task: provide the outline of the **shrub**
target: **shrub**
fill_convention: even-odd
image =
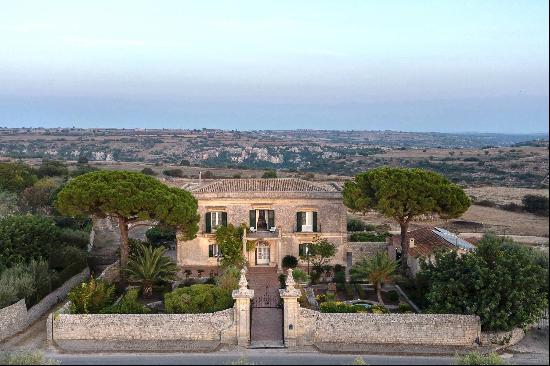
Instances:
[[[345,283],[346,277],[345,272],[341,271],[337,272],[335,272],[334,278],[334,282],[339,283]]]
[[[352,300],[355,298],[355,294],[352,285],[348,284],[346,284],[345,283],[344,288],[346,299],[351,300]]]
[[[105,314],[147,314],[151,312],[149,308],[145,306],[138,301],[139,293],[139,289],[129,289],[126,293],[118,303],[114,305],[108,306],[100,311],[100,313]]]
[[[508,211],[516,212],[520,212],[523,211],[523,207],[522,206],[512,202],[510,203],[504,204],[499,207],[502,209]]]
[[[336,273],[340,272],[344,272],[345,274],[345,266],[338,264],[337,263],[334,267],[334,272]]]
[[[300,269],[296,269],[294,270],[293,271],[293,278],[294,278],[296,282],[305,283],[309,282],[310,278],[310,276],[304,271]]]
[[[285,268],[290,268],[294,269],[298,264],[298,259],[295,257],[291,255],[287,255],[283,258],[282,262],[282,266]]]
[[[27,267],[28,272],[32,275],[34,284],[35,292],[28,297],[27,306],[30,307],[36,304],[43,298],[51,292],[52,288],[51,279],[50,274],[48,268],[48,262],[41,260],[39,261],[31,260]]]
[[[155,226],[147,230],[145,234],[148,240],[151,244],[158,245],[169,242],[172,242],[176,240],[176,232],[175,228],[169,227],[165,227]]]
[[[277,178],[277,174],[275,170],[268,170],[263,173],[262,178],[266,179],[267,178]]]
[[[398,312],[401,313],[414,313],[414,311],[412,307],[409,304],[405,303],[400,303],[398,307]]]
[[[15,352],[8,352],[0,353],[0,364],[3,365],[57,365],[61,363],[56,360],[44,358],[43,352],[31,351],[17,351]]]
[[[163,170],[163,174],[167,176],[174,177],[183,177],[183,175],[184,175],[182,170],[177,168],[175,169],[169,169]]]
[[[504,239],[486,235],[478,244],[475,252],[459,255],[455,252],[436,253],[434,263],[424,263],[419,274],[427,278],[429,291],[426,297],[429,303],[428,311],[435,313],[447,313],[479,315],[483,330],[506,330],[531,324],[539,318],[548,305],[548,268],[540,265],[538,259],[532,254],[533,250]]]
[[[549,198],[545,196],[528,194],[523,197],[522,201],[523,207],[524,205],[526,211],[539,215],[548,216],[549,214]]]
[[[202,178],[207,179],[214,179],[216,178],[215,174],[210,171],[207,171],[202,174]]]
[[[496,207],[497,205],[496,203],[490,200],[488,200],[484,199],[486,200],[476,201],[475,204],[477,205],[487,207]]]
[[[461,365],[506,365],[507,363],[499,355],[495,353],[491,353],[486,355],[483,355],[478,352],[473,351],[466,354],[466,355],[458,357],[457,358],[456,364]]]
[[[366,308],[362,306],[349,304],[338,302],[327,301],[320,304],[320,311],[323,313],[350,313],[367,312]]]
[[[280,284],[280,288],[282,289],[286,288],[286,275],[284,274],[280,274],[278,277],[279,282]]]
[[[141,172],[142,174],[154,176],[158,174],[151,168],[147,167],[146,167],[141,170]]]
[[[56,242],[59,245],[63,245],[76,247],[82,249],[86,249],[89,243],[89,233],[85,231],[67,228],[60,230]]]
[[[233,300],[229,291],[213,285],[197,284],[189,287],[178,288],[164,296],[165,302],[165,309],[167,313],[179,313],[183,314],[192,313],[210,313],[227,309],[233,306]]]
[[[228,267],[224,269],[222,274],[216,278],[216,284],[221,288],[227,291],[231,291],[237,289],[238,289],[238,283],[240,278],[240,274],[239,270],[235,267]]]
[[[382,242],[386,241],[386,238],[390,236],[388,232],[378,234],[376,233],[354,233],[350,235],[350,241],[353,242]]]
[[[0,275],[0,309],[10,305],[22,299],[30,296],[36,293],[35,281],[33,275],[28,270],[27,266],[23,264],[19,264],[3,271]]]
[[[67,298],[71,301],[71,313],[76,314],[93,314],[98,312],[112,303],[115,290],[114,286],[109,284],[104,281],[92,278],[87,282],[83,283],[79,286],[77,286],[70,291]]]
[[[364,231],[366,226],[365,224],[362,220],[355,218],[348,218],[347,221],[347,231],[353,232],[356,231]]]
[[[9,191],[9,192],[18,193],[31,186],[37,181],[36,171],[29,166],[21,163],[0,163],[0,190]]]
[[[40,178],[45,177],[64,176],[68,176],[68,170],[64,163],[59,161],[51,160],[43,160],[42,163],[38,169],[37,173]]]
[[[372,306],[371,310],[373,314],[385,314],[389,313],[389,311],[385,306],[381,305],[375,305],[373,306]]]
[[[399,301],[399,295],[396,290],[392,290],[387,293],[389,301],[391,302],[395,302]]]
[[[0,261],[6,266],[15,263],[26,261],[33,259],[48,258],[52,243],[55,243],[59,235],[59,230],[54,224],[52,220],[48,218],[30,215],[15,215],[0,219]]]

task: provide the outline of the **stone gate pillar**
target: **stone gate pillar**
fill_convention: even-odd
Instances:
[[[280,296],[283,300],[284,306],[284,325],[283,334],[285,347],[295,347],[296,345],[298,319],[300,306],[298,300],[301,295],[301,291],[295,288],[295,282],[292,273],[292,269],[288,269],[285,289],[279,289]]]
[[[250,322],[251,318],[250,314],[251,310],[250,306],[250,302],[254,295],[254,291],[247,288],[248,283],[245,276],[246,270],[242,268],[239,283],[239,289],[232,292],[232,296],[235,300],[234,309],[234,320],[236,324],[237,345],[245,347],[249,345],[250,339]]]

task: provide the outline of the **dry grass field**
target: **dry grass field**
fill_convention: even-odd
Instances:
[[[536,195],[549,196],[549,189],[531,189],[525,188],[503,187],[497,187],[487,186],[485,187],[466,188],[465,191],[470,197],[476,201],[487,200],[494,202],[499,205],[504,204],[513,203],[520,204],[522,199],[526,195],[531,194]]]

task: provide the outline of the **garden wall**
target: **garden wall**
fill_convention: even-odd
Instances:
[[[364,257],[373,257],[376,253],[383,252],[387,252],[387,248],[388,244],[385,242],[348,242],[348,252],[352,252],[352,264],[354,264],[361,260]]]
[[[355,351],[363,349],[368,345],[380,345],[384,346],[381,350],[388,351],[387,346],[395,345],[408,346],[447,347],[472,347],[479,340],[481,333],[481,327],[479,317],[462,315],[446,314],[381,314],[359,313],[323,313],[301,308],[298,315],[297,345],[314,345],[325,351]]]
[[[61,286],[49,294],[34,306],[27,310],[25,300],[22,299],[16,303],[2,309],[0,309],[0,341],[10,337],[22,331],[39,319],[55,305],[64,299],[72,288],[87,279],[90,273],[88,267],[80,273],[72,277]]]
[[[48,320],[48,339],[51,343],[65,351],[75,352],[117,351],[213,351],[221,344],[236,344],[237,335],[236,326],[234,322],[234,308],[218,312],[206,314],[91,314],[86,315],[68,314],[52,314]]]

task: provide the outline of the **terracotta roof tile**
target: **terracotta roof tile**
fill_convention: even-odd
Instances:
[[[407,241],[414,237],[415,241],[414,247],[409,247],[409,255],[416,257],[428,257],[438,250],[446,250],[450,249],[453,250],[457,248],[438,235],[433,232],[432,228],[424,227],[408,232],[406,239]],[[396,235],[392,237],[393,246],[400,246],[400,235]]]
[[[324,184],[311,182],[295,178],[276,178],[274,179],[222,179],[203,184],[191,190],[194,193],[215,193],[238,192],[338,192],[338,189],[333,185]]]

